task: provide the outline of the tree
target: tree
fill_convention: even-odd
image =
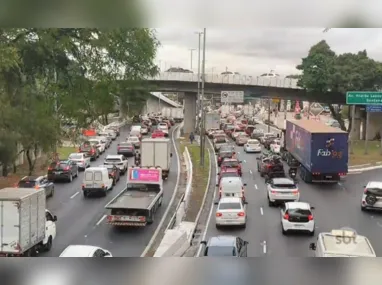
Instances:
[[[292,74],[287,76],[286,77],[286,78],[293,79],[299,79],[301,75],[296,74]]]
[[[308,56],[302,59],[302,63],[296,67],[303,72],[298,82],[299,86],[304,88],[308,91],[314,91],[322,93],[325,96],[329,96],[332,91],[344,93],[350,90],[355,91],[359,90],[366,91],[373,91],[377,90],[381,87],[382,79],[382,65],[368,57],[366,51],[361,51],[355,54],[348,53],[337,55],[332,51],[326,41],[321,41],[310,48]],[[345,125],[340,113],[334,109],[332,105],[329,105],[332,115],[340,124],[342,129],[346,130]],[[352,129],[350,123],[348,129]]]

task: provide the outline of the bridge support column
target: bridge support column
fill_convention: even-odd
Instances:
[[[195,131],[196,120],[197,110],[196,105],[197,97],[197,93],[189,92],[185,92],[184,97],[184,125],[183,129],[185,134],[189,134],[191,132]]]

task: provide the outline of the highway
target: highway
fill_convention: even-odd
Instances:
[[[293,235],[283,236],[281,230],[279,209],[268,207],[265,183],[257,171],[257,154],[246,154],[241,147],[235,147],[243,167],[243,182],[247,183],[246,194],[248,203],[247,210],[248,221],[246,229],[216,229],[214,216],[216,211],[216,206],[212,204],[214,208],[210,222],[207,227],[206,239],[213,236],[222,235],[234,235],[239,236],[248,241],[248,257],[272,256],[289,257],[306,257],[313,256],[313,252],[309,250],[309,243],[314,242],[319,232],[345,227],[350,227],[360,234],[364,235],[369,238],[378,256],[382,256],[382,245],[379,240],[382,235],[382,214],[378,212],[361,212],[360,205],[361,196],[365,185],[371,180],[381,180],[382,170],[369,171],[360,174],[348,175],[345,181],[334,185],[327,185],[307,184],[303,181],[299,182],[299,187],[302,201],[308,202],[316,208],[313,212],[316,223],[316,233],[315,237],[304,235]]]
[[[92,197],[84,199],[81,190],[81,186],[84,172],[80,172],[79,177],[74,179],[72,183],[55,183],[55,196],[48,199],[47,206],[58,218],[57,225],[57,235],[50,252],[41,254],[41,256],[57,257],[69,245],[92,245],[101,247],[107,249],[116,257],[139,257],[149,242],[168,206],[176,186],[178,174],[178,158],[173,144],[172,145],[172,163],[169,177],[164,183],[165,189],[162,207],[157,211],[154,223],[145,227],[133,228],[126,228],[118,230],[107,224],[105,220],[107,212],[104,206],[126,187],[126,175],[122,176],[120,180],[111,192],[105,197]],[[121,134],[98,160],[90,163],[93,167],[104,163],[103,161],[107,154],[116,154],[118,141],[124,141],[128,135],[129,129],[128,125],[121,130]],[[176,131],[177,126],[170,128],[170,138],[173,143],[172,138]],[[129,157],[129,165],[134,165],[134,159]]]

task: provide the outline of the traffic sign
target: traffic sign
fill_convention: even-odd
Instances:
[[[382,92],[359,91],[358,91],[351,91],[346,93],[346,104],[359,105],[382,105]]]
[[[315,102],[311,104],[309,110],[310,115],[315,116],[319,116],[324,110],[323,106],[319,103]]]
[[[377,112],[382,112],[382,105],[367,105],[366,108],[366,112],[370,113]]]
[[[224,103],[243,103],[244,101],[244,91],[222,91],[221,94],[221,102]]]

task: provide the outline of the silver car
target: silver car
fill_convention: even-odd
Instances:
[[[382,182],[375,181],[371,181],[365,186],[361,201],[361,209],[362,211],[374,209],[378,209],[381,210],[382,208]]]
[[[69,155],[68,159],[75,162],[80,170],[84,170],[89,167],[90,167],[90,157],[87,156],[86,153],[73,153]]]
[[[241,178],[242,177],[223,177],[218,185],[219,189],[219,199],[225,197],[238,197],[245,201],[245,191],[244,186],[248,185],[244,183],[243,182]]]

